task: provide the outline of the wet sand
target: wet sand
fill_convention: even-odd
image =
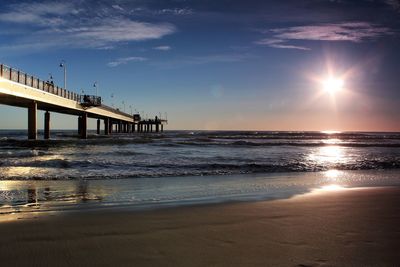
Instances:
[[[34,217],[0,223],[0,252],[1,266],[400,266],[400,188],[396,187],[354,189],[306,194],[286,200],[240,203],[161,209],[149,211],[130,211],[126,209],[115,209],[80,212],[72,212]]]

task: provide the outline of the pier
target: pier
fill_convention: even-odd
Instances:
[[[16,69],[0,64],[0,104],[26,108],[28,112],[28,139],[33,140],[37,140],[37,111],[41,110],[45,111],[44,118],[44,138],[49,140],[51,131],[50,126],[51,112],[73,115],[77,116],[77,127],[80,138],[87,139],[87,122],[88,118],[92,118],[97,119],[97,134],[109,135],[113,133],[132,133],[136,132],[141,133],[162,132],[165,124],[168,120],[156,117],[153,119],[142,119],[139,114],[129,114],[108,106],[102,103],[101,97],[89,95],[82,95],[65,89],[56,85],[52,82],[40,80],[40,79]],[[103,128],[101,126],[103,120]]]

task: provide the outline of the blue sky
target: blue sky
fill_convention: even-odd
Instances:
[[[59,64],[61,60],[66,60],[69,90],[95,94],[93,83],[97,81],[99,93],[107,104],[124,109],[130,113],[130,107],[149,116],[168,113],[169,129],[304,130],[345,130],[400,131],[399,49],[400,1],[390,0],[367,0],[363,1],[331,0],[252,1],[214,0],[126,1],[122,0],[94,1],[3,1],[0,5],[0,62],[45,79],[52,74],[57,84],[63,85],[63,74]],[[26,110],[0,105],[2,128],[26,128]],[[328,75],[343,79],[344,89],[334,94],[324,92],[322,84]],[[77,123],[74,117],[53,114],[52,128],[75,128]]]

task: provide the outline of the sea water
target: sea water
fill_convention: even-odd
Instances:
[[[128,205],[136,207],[205,203],[242,200],[287,198],[329,184],[336,184],[344,187],[395,185],[400,184],[400,133],[373,133],[351,132],[338,133],[308,132],[200,131],[170,131],[154,134],[117,134],[107,137],[91,133],[89,139],[80,141],[74,131],[53,131],[51,140],[28,141],[26,131],[0,131],[0,213],[40,210],[65,210],[69,209]]]

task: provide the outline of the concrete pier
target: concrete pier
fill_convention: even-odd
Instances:
[[[28,107],[28,139],[32,140],[36,140],[37,138],[37,102],[32,100]]]
[[[50,114],[47,110],[44,115],[44,139],[50,139]]]
[[[45,111],[44,120],[44,139],[50,139],[50,113],[53,112],[70,115],[81,116],[85,113],[84,118],[78,119],[78,130],[79,136],[87,138],[87,119],[90,118],[104,120],[108,120],[108,127],[105,127],[104,134],[110,134],[114,123],[119,125],[123,123],[128,126],[135,121],[133,115],[121,111],[103,104],[100,96],[81,95],[58,86],[47,81],[41,80],[34,76],[2,64],[0,64],[0,104],[24,108],[28,108],[28,139],[37,140],[37,111],[41,110]],[[122,131],[122,127],[118,125],[118,132]]]

